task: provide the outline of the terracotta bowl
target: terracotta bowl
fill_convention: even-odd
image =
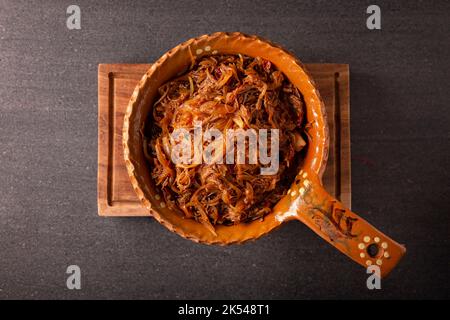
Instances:
[[[321,179],[325,167],[328,154],[328,130],[324,105],[313,81],[299,60],[282,48],[258,37],[245,35],[240,33],[217,33],[188,40],[167,52],[153,64],[140,81],[132,95],[125,114],[123,132],[124,154],[126,165],[133,187],[142,203],[162,225],[183,237],[200,243],[225,245],[239,243],[258,238],[268,233],[287,221],[300,220],[336,248],[363,266],[376,265],[380,267],[382,277],[386,275],[398,262],[405,252],[405,248],[382,233],[354,213],[347,209],[323,189]],[[270,61],[281,70],[302,93],[305,101],[307,122],[311,124],[308,130],[309,138],[305,161],[289,191],[263,220],[229,226],[217,226],[215,236],[201,224],[191,219],[186,219],[177,213],[168,209],[160,192],[151,179],[149,168],[143,153],[143,130],[156,97],[158,87],[176,76],[186,71],[191,62],[190,53],[199,56],[214,54],[242,54],[253,57],[261,57]]]

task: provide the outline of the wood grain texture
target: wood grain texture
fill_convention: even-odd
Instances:
[[[138,81],[150,66],[150,64],[100,64],[98,68],[98,183],[97,191],[98,205],[98,215],[103,216],[150,216],[149,212],[141,206],[131,186],[123,159],[122,136],[122,130],[124,111],[131,95]],[[342,201],[345,206],[351,207],[350,121],[349,90],[349,66],[344,64],[307,64],[306,66],[315,81],[326,106],[330,133],[330,146],[328,163],[323,178],[323,184],[330,193]]]

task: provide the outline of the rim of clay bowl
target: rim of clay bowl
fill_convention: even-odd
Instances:
[[[270,61],[289,78],[292,83],[300,90],[305,100],[307,121],[310,125],[308,132],[307,152],[303,164],[299,170],[307,168],[321,179],[327,162],[329,137],[325,106],[313,81],[301,62],[291,53],[280,46],[256,36],[235,32],[219,32],[209,35],[203,35],[189,40],[180,44],[167,52],[152,65],[142,78],[136,87],[130,99],[124,116],[123,135],[124,157],[127,170],[133,187],[143,206],[149,210],[154,218],[168,229],[187,239],[201,243],[225,245],[243,242],[261,237],[281,225],[283,221],[277,218],[273,210],[261,220],[229,226],[216,226],[216,235],[214,235],[198,222],[192,219],[183,218],[179,214],[168,209],[157,187],[155,187],[150,176],[149,165],[143,156],[142,143],[143,130],[157,93],[158,87],[176,76],[185,72],[190,64],[190,55],[202,56],[212,54],[235,54],[239,53],[254,57],[259,56]]]

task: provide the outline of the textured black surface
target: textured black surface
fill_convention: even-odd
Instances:
[[[382,30],[370,31],[365,27],[366,9],[372,1],[268,1],[259,3],[247,1],[132,1],[99,2],[95,5],[90,1],[40,1],[40,5],[25,1],[1,1],[0,9],[0,298],[431,298],[449,298],[449,280],[450,130],[448,73],[450,65],[449,24],[450,6],[448,1],[374,1],[382,10]],[[200,245],[184,240],[150,219],[106,219],[97,217],[96,193],[97,137],[97,64],[102,63],[143,63],[153,61],[170,48],[191,37],[216,31],[240,31],[269,38],[295,52],[303,61],[349,63],[351,67],[351,102],[353,209],[395,239],[406,244],[408,252],[401,264],[382,284],[382,290],[368,291],[364,269],[351,262],[299,223],[291,223],[257,242],[225,248]],[[66,266],[78,264],[82,272],[82,291],[66,290]],[[75,3],[81,7],[81,30],[67,30],[65,8]]]

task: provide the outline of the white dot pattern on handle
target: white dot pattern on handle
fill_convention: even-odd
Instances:
[[[369,236],[365,236],[363,239],[363,241],[367,243],[370,242],[371,238]]]

